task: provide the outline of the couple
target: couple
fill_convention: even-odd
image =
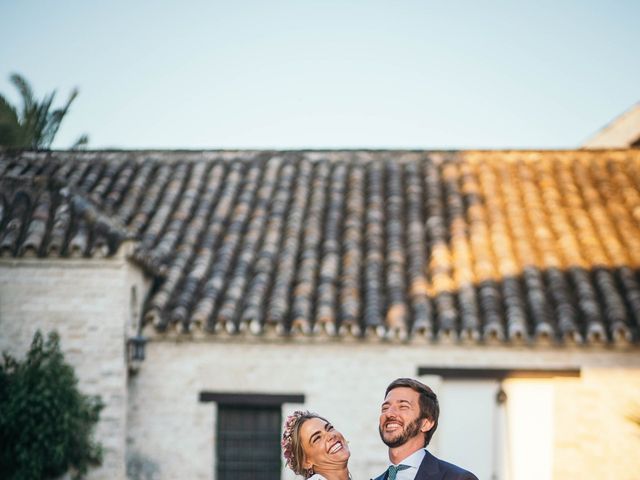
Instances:
[[[390,464],[387,470],[374,480],[478,480],[475,475],[454,465],[438,459],[432,455],[425,449],[437,427],[439,412],[438,400],[434,392],[428,387],[417,380],[406,378],[398,378],[387,387],[382,405],[379,424],[379,432],[383,441],[389,448],[389,456]],[[283,454],[288,467],[297,474],[312,480],[347,480],[351,478],[348,471],[348,463],[350,452],[345,438],[325,418],[310,412],[295,411],[285,422],[282,442]]]

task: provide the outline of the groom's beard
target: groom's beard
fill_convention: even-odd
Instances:
[[[382,426],[379,426],[379,433],[382,440],[389,448],[396,448],[406,443],[410,439],[421,433],[420,428],[421,419],[417,418],[406,426],[399,432],[394,432],[385,437]],[[397,435],[394,438],[393,435]]]

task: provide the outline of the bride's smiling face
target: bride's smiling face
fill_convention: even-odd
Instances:
[[[303,466],[307,470],[311,468],[316,472],[320,472],[343,468],[351,455],[346,441],[343,435],[334,428],[331,424],[320,418],[311,418],[303,423],[300,428],[300,436],[304,453],[304,462]]]

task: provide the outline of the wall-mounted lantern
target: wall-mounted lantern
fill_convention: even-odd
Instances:
[[[145,346],[148,340],[139,333],[134,336],[129,338],[127,344],[129,369],[131,373],[135,373],[139,370],[141,362],[145,360]]]

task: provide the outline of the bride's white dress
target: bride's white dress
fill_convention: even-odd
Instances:
[[[308,480],[326,480],[326,478],[321,475],[316,473],[307,479]],[[352,478],[350,474],[349,477],[350,480]]]

